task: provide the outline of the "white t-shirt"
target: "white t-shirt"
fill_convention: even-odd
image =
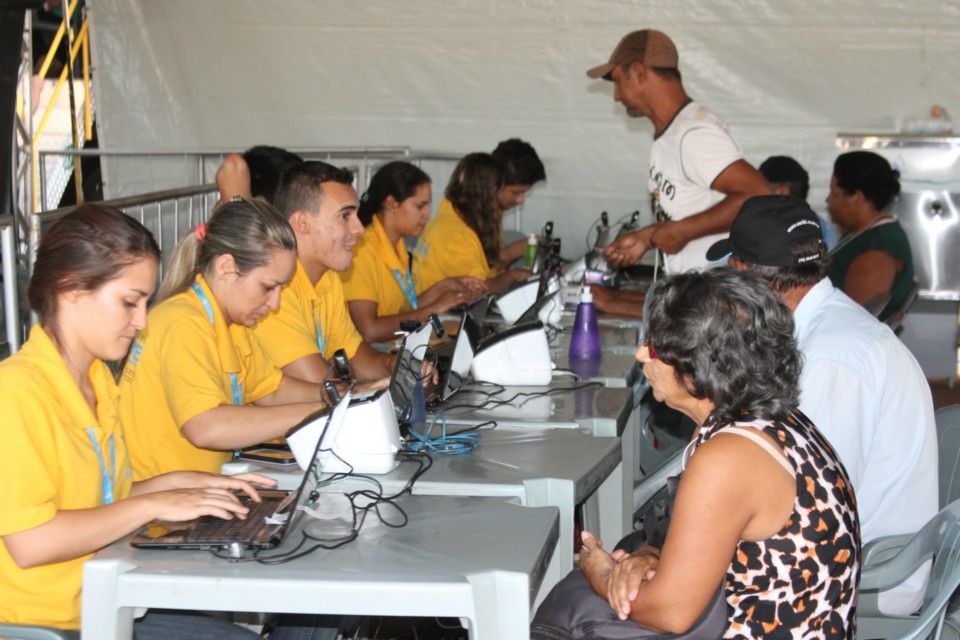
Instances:
[[[932,398],[929,386],[917,362],[893,332],[824,278],[806,294],[794,312],[798,347],[805,357],[800,382],[800,408],[824,434],[836,450],[848,472],[856,493],[863,543],[881,536],[915,533],[938,512],[938,450]],[[915,598],[924,581],[912,581],[880,595],[880,608],[887,613],[909,613],[920,604]]]
[[[659,220],[681,220],[710,208],[726,197],[724,193],[710,189],[711,184],[726,168],[743,157],[741,149],[724,123],[706,108],[691,101],[682,108],[663,132],[653,140],[648,184],[654,216]],[[728,234],[715,234],[692,240],[677,254],[665,256],[665,268],[669,275],[709,266],[705,256],[710,245]]]

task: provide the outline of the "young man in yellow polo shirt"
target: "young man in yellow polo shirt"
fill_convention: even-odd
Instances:
[[[364,342],[349,316],[340,279],[336,273],[348,270],[353,257],[353,248],[364,230],[356,214],[359,204],[351,173],[323,162],[312,161],[293,166],[284,173],[274,198],[274,204],[288,219],[297,238],[297,264],[293,279],[282,291],[280,309],[271,313],[255,326],[255,333],[262,346],[286,375],[316,382],[322,381],[330,366],[330,359],[338,349],[345,349],[356,379],[384,384],[392,372],[394,357],[377,351]]]

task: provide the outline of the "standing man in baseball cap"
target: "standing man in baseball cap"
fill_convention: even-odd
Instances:
[[[730,230],[730,236],[711,247],[706,256],[710,261],[727,260],[732,267],[752,271],[761,276],[793,312],[797,345],[805,357],[800,379],[800,408],[819,428],[840,456],[856,491],[862,543],[884,536],[916,533],[938,510],[938,449],[931,390],[917,362],[893,332],[830,282],[818,217],[803,200],[781,195],[751,198],[745,202]],[[920,605],[924,591],[925,569],[894,588],[879,592],[879,609],[887,615],[912,613]]]
[[[616,267],[634,264],[650,249],[659,249],[666,255],[665,266],[669,274],[707,266],[704,256],[707,248],[727,232],[742,203],[750,196],[770,194],[768,182],[744,159],[740,148],[723,122],[688,96],[682,84],[677,50],[671,39],[659,30],[646,29],[626,34],[613,51],[608,62],[587,71],[588,77],[605,79],[614,83],[614,100],[623,104],[629,116],[649,118],[655,129],[649,172],[649,192],[656,223],[621,237],[607,248],[606,257]]]

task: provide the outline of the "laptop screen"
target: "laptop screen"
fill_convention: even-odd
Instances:
[[[444,401],[460,388],[469,374],[474,354],[474,346],[467,325],[473,321],[466,312],[461,319],[449,367],[445,373],[446,379],[443,388],[442,397]]]
[[[413,395],[416,388],[421,387],[420,380],[423,359],[426,355],[429,341],[433,329],[432,324],[428,322],[406,336],[401,342],[389,388],[390,394],[399,420],[408,420],[413,408]]]

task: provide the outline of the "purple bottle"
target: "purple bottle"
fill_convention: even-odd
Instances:
[[[593,302],[592,294],[589,288],[584,288],[581,292],[580,302],[577,307],[569,351],[569,359],[574,360],[597,360],[601,358],[601,352],[596,308]]]

